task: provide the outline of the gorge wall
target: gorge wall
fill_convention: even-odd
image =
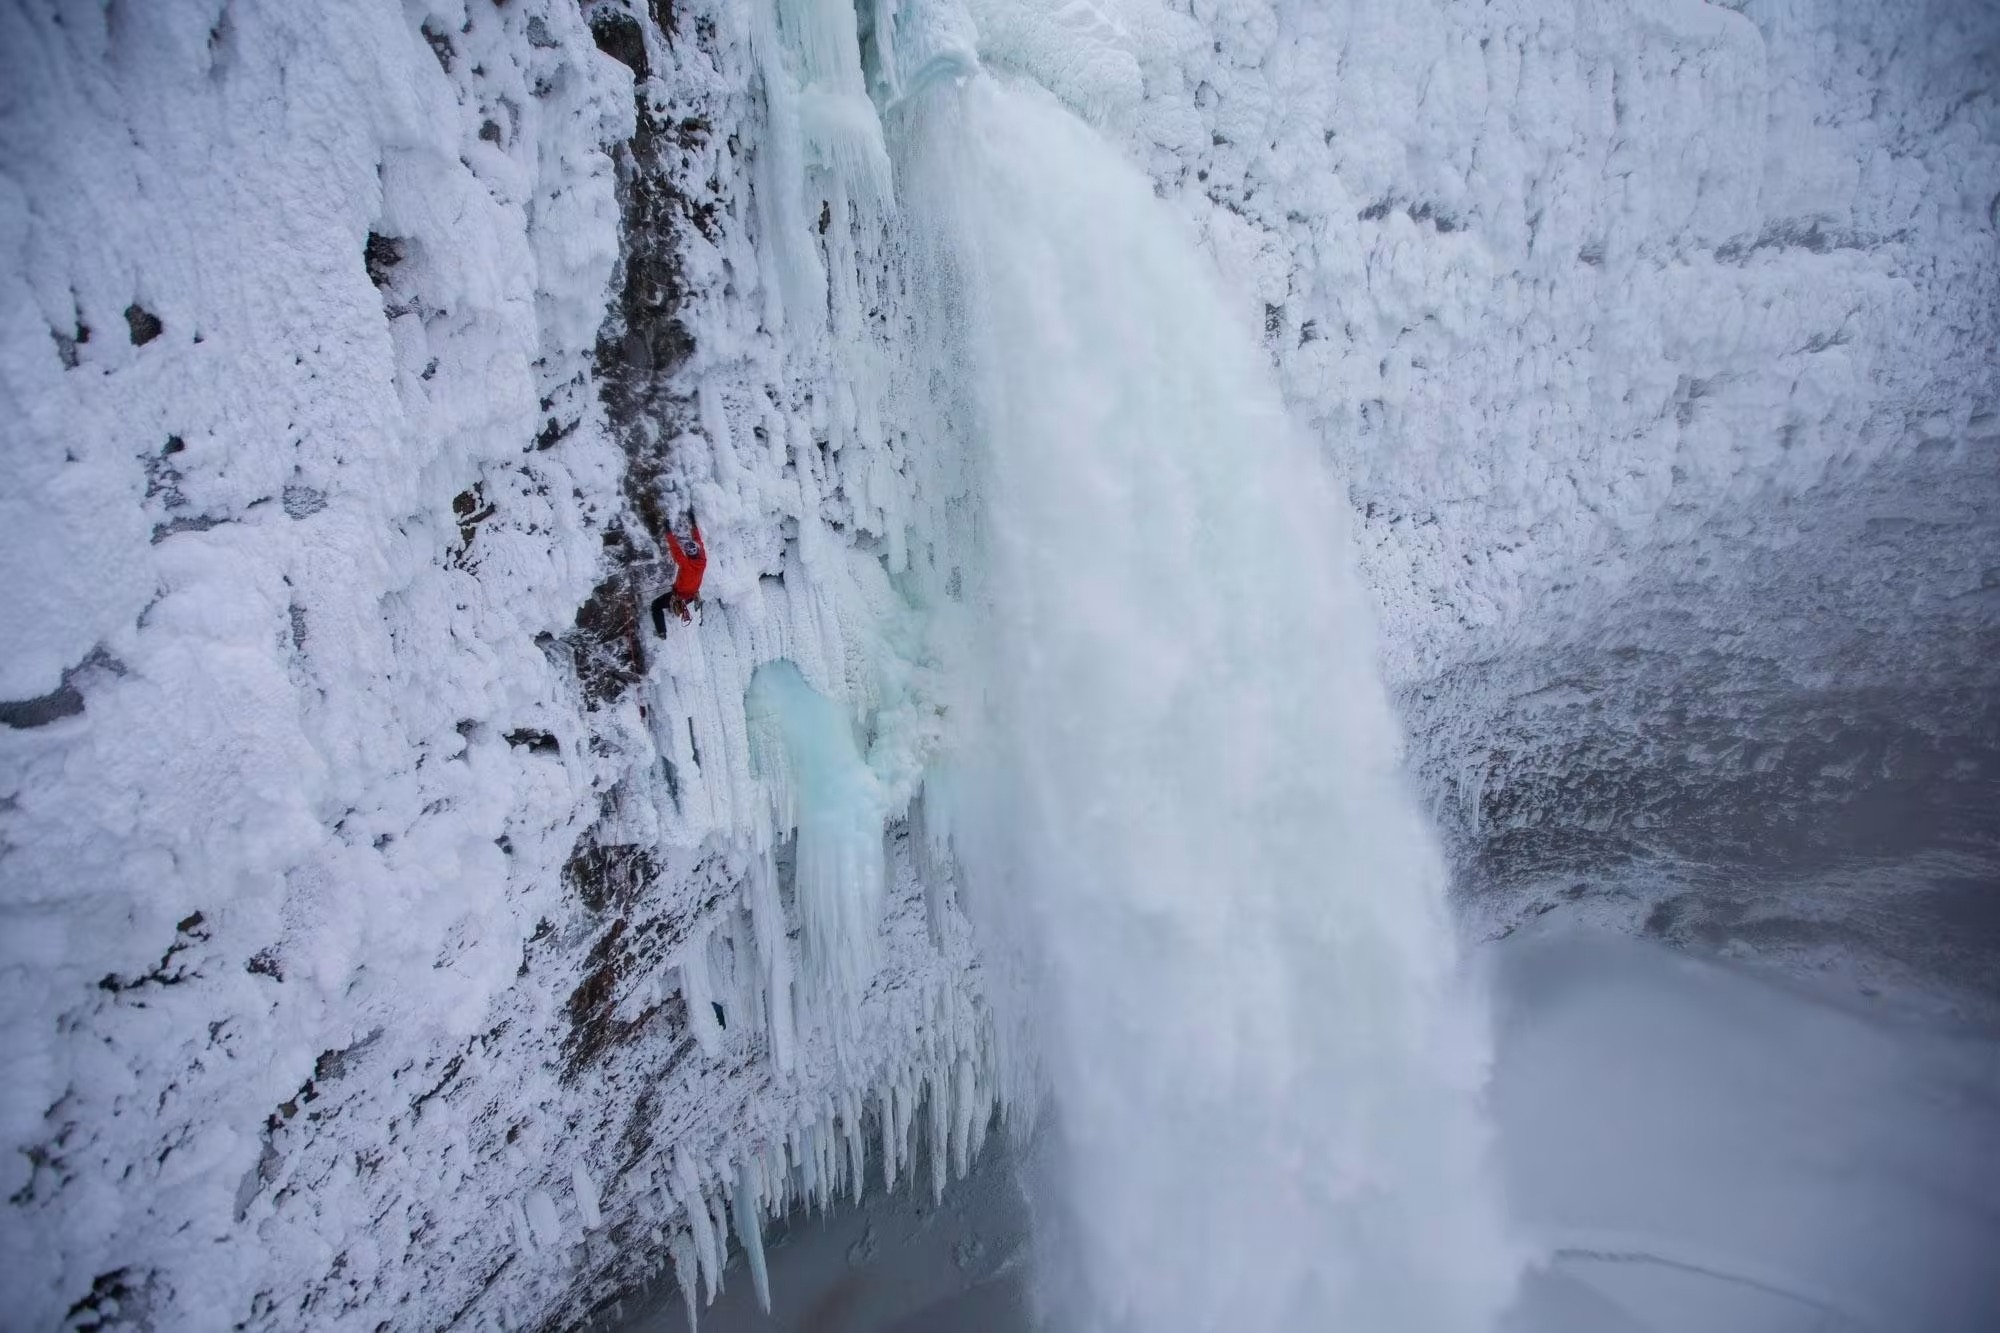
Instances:
[[[1007,1021],[1008,961],[980,955],[951,864],[947,792],[976,505],[914,307],[883,128],[882,34],[904,8],[699,0],[442,0],[316,8],[266,0],[0,6],[0,382],[12,483],[0,490],[0,1006],[9,1034],[1,1224],[13,1302],[29,1327],[567,1327],[664,1266],[694,1290],[757,1215],[897,1172],[938,1180],[1004,1115],[1033,1111],[1033,1063]],[[1980,4],[1621,4],[981,3],[969,7],[986,65],[1040,82],[1124,145],[1211,254],[1328,466],[1346,485],[1419,787],[1447,836],[1470,919],[1491,931],[1576,893],[1632,927],[1994,991],[2000,470],[2000,19]],[[853,877],[801,901],[798,861],[878,836],[882,874],[872,936],[819,932]],[[695,512],[713,553],[697,621],[653,624],[665,535]],[[799,750],[824,705],[855,728],[852,756]],[[757,668],[784,659],[805,693],[751,707]]]

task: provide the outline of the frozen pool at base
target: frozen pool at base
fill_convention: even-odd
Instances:
[[[1544,1259],[1525,1282],[1504,1333],[1989,1333],[2000,1326],[2000,1036],[1898,998],[1870,999],[1572,924],[1560,912],[1475,955],[1493,978],[1498,1039],[1493,1102],[1512,1210]],[[826,1219],[803,1220],[770,1247],[774,1314],[762,1316],[741,1270],[701,1320],[703,1329],[1010,1333],[1028,1328],[1021,1258],[1028,1220],[1008,1161],[995,1152],[935,1209],[926,1186]],[[685,1327],[674,1295],[630,1324],[635,1333],[665,1333]]]
[[[1879,1330],[1883,1333],[1971,1333],[2000,1324],[2000,1039],[1907,1003],[1851,997],[1751,967],[1702,959],[1623,936],[1577,930],[1554,917],[1485,951],[1496,985],[1498,1039],[1493,1101],[1512,1210],[1550,1262],[1526,1284],[1515,1327],[1547,1333],[1696,1330],[1706,1333]]]

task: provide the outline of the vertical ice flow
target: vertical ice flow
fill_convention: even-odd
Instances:
[[[761,665],[753,675],[745,706],[755,736],[759,772],[779,796],[778,828],[796,828],[794,887],[803,932],[805,979],[811,994],[846,1001],[858,995],[874,971],[874,948],[885,888],[882,831],[886,811],[880,783],[862,756],[846,711],[810,686],[793,663],[782,659]],[[782,939],[767,943],[767,951],[782,953]]]
[[[768,1314],[771,1308],[769,1278],[761,1231],[761,1203],[754,1164],[747,1158],[737,1164],[737,1174],[729,1205],[737,1235],[750,1267],[755,1295],[762,1310]]]
[[[990,527],[987,772],[1000,774],[984,827],[955,831],[974,899],[1038,961],[1040,1033],[1053,1089],[1057,1159],[1042,1268],[1055,1327],[1134,1333],[1221,1329],[1451,1333],[1483,1327],[1508,1296],[1515,1267],[1485,1171],[1483,1017],[1460,991],[1440,859],[1399,775],[1399,737],[1376,670],[1371,625],[1353,570],[1342,497],[1293,431],[1259,347],[1217,293],[1207,264],[1136,171],[1043,91],[978,76],[907,102],[899,118],[901,200],[927,264],[942,353],[978,382],[976,432]]]

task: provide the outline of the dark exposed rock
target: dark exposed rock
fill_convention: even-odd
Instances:
[[[456,52],[448,36],[436,28],[430,21],[426,20],[421,28],[421,32],[443,70],[448,74],[453,70]]]
[[[1841,250],[1872,250],[1907,240],[1907,232],[1880,234],[1857,231],[1829,231],[1820,219],[1781,219],[1771,222],[1753,239],[1738,238],[1717,246],[1713,253],[1719,263],[1744,264],[1760,252],[1770,250],[1786,251],[1799,250],[1818,256]]]
[[[628,1019],[618,1017],[621,982],[648,973],[664,957],[665,937],[657,918],[633,929],[629,917],[620,917],[600,936],[583,962],[583,975],[564,1007],[572,1027],[565,1041],[565,1081],[572,1081],[612,1051],[632,1044],[658,1024],[678,1037],[664,1048],[671,1051],[660,1076],[670,1071],[692,1050],[685,999],[678,991],[650,1004]]]
[[[88,1333],[122,1327],[133,1328],[149,1327],[147,1289],[149,1283],[128,1267],[101,1273],[93,1281],[90,1291],[68,1308],[65,1327],[78,1333]]]
[[[688,217],[686,204],[659,158],[665,147],[660,120],[648,110],[631,144],[618,154],[620,196],[626,243],[614,316],[601,336],[596,356],[607,409],[615,427],[635,427],[662,392],[661,379],[678,369],[692,353],[695,342],[681,315],[686,289],[679,234]]]
[[[15,729],[28,729],[49,724],[62,718],[80,714],[84,708],[83,696],[66,675],[61,686],[48,694],[21,701],[0,701],[0,725]]]
[[[550,32],[545,19],[539,15],[534,15],[527,20],[526,32],[530,46],[539,49],[558,49],[563,43]]]
[[[574,420],[564,421],[551,416],[536,437],[535,449],[539,451],[551,448],[572,433],[579,423]]]
[[[162,505],[171,511],[187,504],[179,487],[184,475],[169,459],[185,450],[185,445],[179,436],[171,436],[159,454],[146,456],[141,460],[148,480],[144,498],[162,497]]]
[[[560,744],[556,737],[544,730],[525,728],[521,728],[506,733],[504,738],[510,746],[527,748],[531,753],[544,754],[556,754],[560,752]]]
[[[482,482],[459,494],[453,499],[452,508],[457,521],[460,537],[460,545],[455,556],[456,563],[464,565],[469,557],[473,541],[481,524],[491,517],[496,511],[495,505],[485,500]]]
[[[196,944],[210,939],[203,912],[196,911],[178,923],[175,937],[156,964],[145,973],[130,978],[109,973],[98,982],[99,988],[115,994],[139,990],[152,986],[168,987],[181,984],[201,975],[175,959]]]
[[[300,483],[291,483],[283,488],[281,495],[282,506],[287,516],[295,520],[301,520],[324,509],[327,503],[325,494],[316,488]]]
[[[692,410],[670,381],[695,348],[684,311],[688,289],[682,254],[698,211],[680,184],[687,154],[705,143],[709,125],[700,116],[677,118],[656,106],[644,79],[650,67],[642,22],[631,8],[604,4],[590,14],[598,46],[635,71],[636,130],[631,140],[615,150],[622,245],[612,304],[595,348],[596,382],[610,429],[627,456],[622,486],[630,518],[607,531],[606,548],[610,569],[578,611],[568,639],[586,702],[593,709],[615,700],[643,676],[646,660],[641,630],[650,571],[657,567],[661,541],[673,523],[665,499],[668,460],[659,442],[676,436]],[[536,449],[552,448],[575,428],[575,419],[550,416],[535,440]],[[662,40],[671,41],[672,10],[655,5],[651,16],[662,25]]]
[[[404,260],[404,249],[401,240],[370,231],[364,246],[364,264],[372,283],[379,288],[386,286],[390,280],[393,269]]]
[[[640,628],[639,601],[632,576],[621,567],[599,583],[576,614],[574,629],[565,636],[571,648],[575,670],[588,707],[594,709],[612,702],[643,677],[646,659]]]
[[[602,395],[611,426],[635,462],[656,453],[656,441],[673,436],[690,412],[684,400],[673,396],[664,381],[691,356],[695,343],[683,317],[688,289],[683,254],[690,231],[701,229],[700,209],[681,185],[687,157],[705,146],[711,127],[702,115],[676,116],[655,104],[642,82],[635,84],[636,128],[632,140],[616,152],[623,249],[613,309],[600,334],[596,357]],[[643,77],[646,61],[643,34],[632,15],[602,9],[592,20],[600,45]],[[669,39],[671,15],[658,16]]]
[[[1449,234],[1460,229],[1463,224],[1457,217],[1432,202],[1420,201],[1405,206],[1403,210],[1411,221],[1420,225],[1428,223],[1440,234]],[[1361,221],[1383,221],[1398,206],[1398,200],[1392,195],[1374,201],[1357,212],[1357,219]]]
[[[143,346],[161,335],[164,326],[159,318],[135,303],[126,308],[124,313],[128,324],[130,340],[134,346]]]
[[[593,912],[624,911],[641,896],[660,871],[650,850],[635,844],[599,845],[596,832],[587,832],[579,841],[562,871],[564,887]]]
[[[1459,229],[1460,224],[1456,218],[1447,212],[1428,202],[1422,202],[1411,206],[1407,212],[1412,221],[1419,223],[1430,222],[1440,234],[1449,234]]]
[[[231,520],[209,515],[191,515],[177,518],[155,525],[151,535],[151,543],[156,545],[174,535],[185,532],[199,532],[209,530]]]
[[[650,72],[642,29],[638,20],[629,14],[607,9],[598,11],[591,16],[590,27],[598,48],[630,69],[636,81],[647,78]]]

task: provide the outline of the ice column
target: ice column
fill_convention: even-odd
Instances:
[[[794,891],[804,938],[804,980],[813,996],[848,999],[858,995],[874,971],[876,938],[885,890],[883,850],[884,805],[881,785],[864,760],[845,710],[812,688],[790,661],[779,660],[761,665],[753,675],[746,706],[756,745],[758,772],[777,796],[779,829],[796,828]]]
[[[1334,1328],[1386,1333],[1467,1333],[1487,1326],[1510,1292],[1515,1264],[1487,1178],[1481,1095],[1486,1049],[1482,1017],[1461,992],[1440,857],[1401,780],[1397,728],[1375,667],[1373,629],[1353,568],[1343,499],[1292,426],[1257,341],[1218,293],[1209,264],[1120,155],[1042,90],[982,76],[931,88],[898,116],[902,204],[931,272],[939,356],[977,376],[971,417],[991,539],[985,596],[987,735],[967,762],[988,790],[953,830],[975,911],[1035,960],[1038,1028],[1054,1096],[1057,1171],[1038,1218],[1054,1325],[1111,1332]]]

